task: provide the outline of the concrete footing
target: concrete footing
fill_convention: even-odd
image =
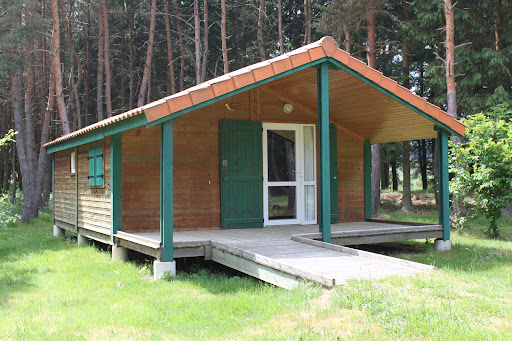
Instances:
[[[55,224],[53,227],[53,236],[56,237],[63,237],[65,234],[65,230],[63,228],[57,227]]]
[[[122,261],[124,262],[128,260],[128,249],[115,245],[113,245],[112,248],[112,260],[117,260]]]
[[[88,243],[88,239],[84,236],[82,234],[78,233],[77,236],[77,243],[79,246],[83,245],[87,245]]]
[[[168,276],[172,277],[176,276],[176,263],[175,261],[171,262],[162,262],[155,260],[153,265],[154,279],[157,280],[161,278],[165,275],[170,275]]]
[[[435,251],[440,252],[450,251],[451,249],[451,240],[448,240],[436,239],[434,243]]]

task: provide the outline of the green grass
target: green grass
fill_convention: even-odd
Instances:
[[[395,256],[437,266],[436,271],[415,277],[395,277],[374,281],[352,281],[347,285],[329,291],[309,283],[291,291],[280,289],[243,276],[228,274],[211,267],[185,273],[178,268],[178,276],[170,281],[152,281],[150,271],[144,262],[111,262],[109,253],[92,246],[78,247],[74,238],[56,239],[51,236],[51,224],[48,214],[30,223],[0,228],[0,339],[162,339],[195,340],[207,339],[306,340],[395,340],[399,339],[466,340],[499,340],[512,339],[512,241],[484,239],[477,225],[452,234],[453,250],[448,253],[435,253],[431,243],[409,242]],[[503,226],[504,234],[511,236],[512,226]],[[405,219],[395,212],[394,218]]]

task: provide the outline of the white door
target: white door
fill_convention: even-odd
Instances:
[[[271,123],[263,123],[263,163],[264,173],[263,190],[264,222],[265,226],[291,224],[316,224],[316,186],[315,125],[310,125]]]

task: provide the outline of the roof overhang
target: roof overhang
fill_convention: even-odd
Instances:
[[[216,78],[133,110],[102,121],[57,139],[46,144],[47,152],[50,153],[81,144],[142,125],[153,126],[179,117],[193,111],[254,88],[259,87],[311,112],[317,113],[317,66],[322,63],[329,63],[329,108],[331,120],[356,135],[373,143],[392,142],[437,137],[436,127],[455,135],[464,135],[465,126],[435,105],[416,95],[406,88],[338,48],[336,42],[331,37],[325,37],[320,40],[275,58],[249,66]],[[121,121],[129,119],[129,124],[121,125]],[[120,127],[117,129],[107,128],[111,125]]]

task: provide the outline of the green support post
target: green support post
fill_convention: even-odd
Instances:
[[[439,161],[438,168],[439,166],[439,224],[443,226],[443,240],[450,240],[450,224],[449,201],[449,177],[448,154],[448,132],[438,128],[438,139],[439,147],[438,149],[439,153],[438,157]]]
[[[371,186],[372,162],[371,153],[371,144],[369,140],[365,140],[364,143],[364,191],[365,215],[365,219],[367,220],[372,218],[371,195],[372,191]]]
[[[160,233],[161,243],[163,250],[161,254],[161,262],[173,262],[173,121],[166,121],[161,126],[161,142],[160,165]]]
[[[112,135],[110,148],[111,156],[110,160],[111,164],[111,235],[111,241],[114,242],[114,236],[117,231],[122,231],[122,133],[117,133],[119,134]]]
[[[319,197],[319,230],[322,234],[322,240],[327,243],[331,243],[331,232],[330,217],[331,213],[330,192],[330,155],[329,122],[329,83],[328,75],[329,67],[327,63],[321,63],[317,72],[318,106],[319,149],[319,166],[320,170],[319,175],[320,188]]]

